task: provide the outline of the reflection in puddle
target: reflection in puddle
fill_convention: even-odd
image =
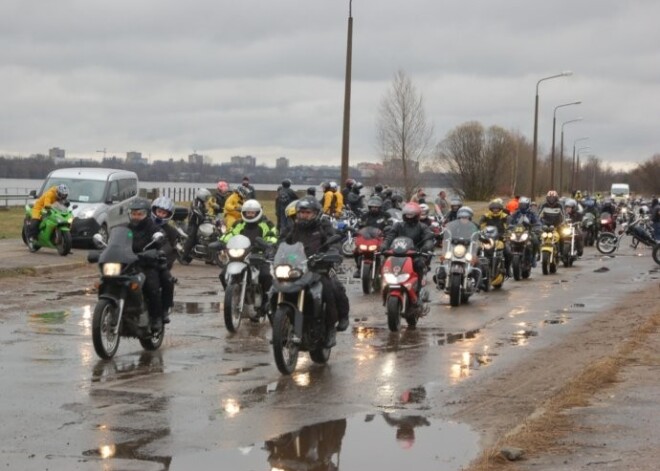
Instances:
[[[98,448],[84,451],[82,456],[95,457],[103,459],[117,459],[136,460],[162,464],[166,470],[171,462],[172,458],[168,456],[150,456],[146,451],[147,446],[155,441],[170,435],[170,429],[166,428],[145,430],[130,430],[131,434],[139,435],[138,439],[121,442],[114,442],[113,431],[105,425],[100,425],[98,428],[102,436],[102,444]],[[117,435],[124,434],[130,431],[123,429],[114,431]],[[106,469],[116,469],[110,467]]]
[[[459,333],[442,333],[434,334],[430,343],[431,346],[441,346],[447,344],[451,344],[465,340],[472,339],[476,339],[481,329],[475,329]]]
[[[181,302],[175,301],[172,311],[175,313],[190,314],[215,313],[220,312],[220,302],[206,302],[202,303],[196,302]]]
[[[496,354],[489,353],[489,347],[485,345],[483,353],[463,352],[455,356],[460,355],[458,361],[454,361],[451,366],[450,374],[450,378],[454,384],[470,376],[472,372],[478,370],[480,367],[489,365],[492,361],[492,357],[498,355]]]
[[[151,352],[143,350],[137,358],[131,357],[114,358],[109,360],[98,360],[93,368],[91,381],[104,383],[113,381],[130,379],[155,373],[164,373],[164,364],[162,356],[162,352],[158,351]]]
[[[39,313],[35,313],[29,314],[29,322],[33,323],[52,324],[61,324],[65,323],[67,317],[69,317],[71,313],[65,310],[60,311],[54,311]]]
[[[518,346],[528,345],[528,339],[538,335],[538,331],[522,329],[517,331],[510,337],[509,342],[511,345]]]
[[[437,420],[421,416],[383,413],[374,413],[309,425],[296,430],[259,443],[231,450],[221,450],[173,457],[169,470],[214,469],[222,462],[222,469],[241,470],[263,469],[282,470],[341,470],[392,469],[406,468],[418,471],[460,469],[476,456],[477,451],[478,435],[465,425]],[[379,450],[375,454],[368,450]]]

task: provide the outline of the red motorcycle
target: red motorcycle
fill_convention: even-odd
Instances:
[[[381,286],[381,257],[377,255],[384,238],[382,230],[375,227],[363,227],[357,232],[355,240],[355,251],[354,253],[357,257],[363,293],[368,295],[373,291],[379,291]]]
[[[405,318],[410,327],[416,326],[419,318],[427,314],[429,310],[428,302],[429,294],[425,287],[425,280],[418,277],[413,265],[413,257],[425,254],[417,250],[412,239],[405,237],[398,237],[393,240],[390,248],[382,253],[387,257],[383,263],[382,272],[383,285],[382,289],[383,303],[386,307],[388,326],[391,331],[398,331],[401,317]]]
[[[608,212],[602,212],[600,215],[600,232],[607,232],[614,233],[616,226],[616,222],[612,214]]]

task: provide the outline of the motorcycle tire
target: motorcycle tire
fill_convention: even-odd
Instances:
[[[26,245],[28,247],[29,251],[33,253],[37,251],[41,248],[37,243],[33,243],[32,246],[28,245],[27,240],[28,242],[28,224],[30,223],[26,223],[23,228],[22,233],[22,237],[23,241]]]
[[[653,251],[652,253],[653,259],[659,266],[660,264],[660,243],[656,243],[653,247]]]
[[[115,335],[111,323],[113,317],[118,315],[118,307],[111,301],[107,299],[99,299],[94,310],[92,321],[92,337],[94,348],[98,356],[103,359],[111,359],[117,351],[120,341],[120,335]]]
[[[240,327],[242,314],[238,309],[240,301],[241,285],[237,284],[230,284],[225,290],[223,313],[224,313],[224,320],[227,330],[234,334],[238,329]]]
[[[294,372],[297,364],[299,353],[299,346],[294,341],[294,326],[292,320],[294,315],[293,310],[290,306],[283,305],[278,306],[273,317],[273,329],[272,334],[273,352],[276,365],[279,371],[285,375],[289,375]]]
[[[564,267],[567,268],[571,266],[572,258],[570,252],[570,247],[565,246],[563,249],[562,258],[562,262]]]
[[[616,251],[617,247],[618,238],[615,234],[607,232],[602,232],[599,236],[596,242],[596,247],[599,252],[606,255],[610,255]]]
[[[389,296],[386,303],[386,307],[388,322],[388,327],[390,331],[395,332],[399,330],[400,324],[401,310],[402,308],[400,299],[394,296]]]
[[[347,240],[342,244],[341,249],[341,251],[343,256],[348,258],[354,256],[355,243],[354,240]]]
[[[450,305],[454,307],[459,306],[461,302],[461,274],[457,273],[451,274],[450,281],[449,295],[450,297]]]
[[[371,293],[372,287],[371,269],[370,271],[371,266],[367,266],[362,270],[361,279],[362,288],[363,294],[367,295]]]
[[[64,256],[68,255],[71,251],[72,247],[72,237],[70,232],[66,231],[61,231],[60,229],[56,229],[54,233],[55,241],[57,241],[55,245],[58,253],[60,256]]]
[[[558,265],[558,261],[555,257],[555,259],[551,260],[549,268],[550,273],[553,274],[557,272]]]
[[[139,341],[142,347],[146,350],[150,351],[154,351],[158,349],[162,344],[164,337],[165,332],[165,328],[164,323],[158,332],[154,333],[150,337],[140,338]]]
[[[511,266],[514,280],[519,281],[521,280],[522,276],[521,257],[519,254],[515,254],[513,257]]]
[[[330,358],[331,348],[320,347],[322,348],[310,350],[309,354],[311,359],[314,363],[321,364],[326,364]]]
[[[542,255],[541,266],[542,264],[542,271],[543,275],[548,275],[550,271],[549,269],[550,263],[550,253],[548,252],[543,252]]]

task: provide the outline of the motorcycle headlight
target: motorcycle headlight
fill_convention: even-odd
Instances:
[[[378,246],[374,244],[375,245],[369,245],[368,250],[371,251],[376,251],[378,247]]]
[[[405,282],[410,278],[410,274],[408,273],[401,273],[398,275],[396,275],[392,273],[385,273],[384,275],[384,279],[386,284],[391,285],[400,284]]]
[[[528,239],[529,235],[528,233],[523,233],[521,236],[521,241],[526,241]]]
[[[73,221],[73,217],[69,217],[67,220],[67,222],[70,226],[71,225]]]
[[[278,279],[285,280],[290,279],[288,280],[300,278],[302,275],[302,271],[295,269],[288,265],[280,265],[275,268],[275,277]]]
[[[122,267],[121,263],[104,263],[102,267],[102,272],[104,276],[116,276],[120,275]]]
[[[512,241],[516,241],[517,239],[517,235],[515,233],[511,233],[510,236],[510,240]]]
[[[485,242],[483,243],[483,247],[485,250],[489,250],[493,248],[493,243],[489,241],[490,242]]]
[[[573,230],[569,227],[566,227],[562,229],[562,235],[567,236],[571,235],[572,231]]]
[[[601,222],[601,224],[608,224],[609,221],[606,219],[602,219]]]
[[[458,258],[461,258],[465,256],[467,250],[465,246],[463,245],[456,245],[453,249],[453,255]]]
[[[360,244],[359,246],[359,250],[363,251],[367,251],[368,249],[367,245],[365,244]]]
[[[245,249],[241,248],[239,249],[228,249],[228,253],[231,258],[241,258],[243,257],[245,253]]]
[[[465,257],[468,262],[471,262],[473,258],[473,255],[471,253],[467,253]]]
[[[545,232],[542,233],[542,238],[547,238],[551,236],[551,233]]]

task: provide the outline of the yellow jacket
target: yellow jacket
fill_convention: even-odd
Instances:
[[[323,200],[323,212],[332,216],[338,217],[341,215],[344,205],[343,200],[343,196],[341,192],[337,191],[328,190],[324,195]]]
[[[243,202],[243,200],[240,194],[234,191],[227,199],[224,206],[224,220],[228,230],[231,229],[235,222],[242,219],[241,213],[241,209]]]
[[[42,196],[36,200],[33,206],[32,211],[32,219],[41,219],[41,212],[44,207],[50,206],[57,201],[57,186],[53,186],[41,195]]]

